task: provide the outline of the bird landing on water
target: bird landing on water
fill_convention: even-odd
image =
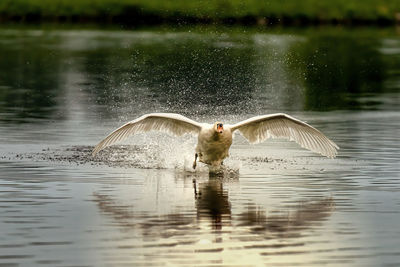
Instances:
[[[232,125],[217,122],[213,124],[203,123],[197,122],[179,114],[169,113],[154,113],[144,115],[141,117],[125,124],[115,130],[99,143],[95,147],[92,153],[93,156],[106,147],[123,140],[134,134],[142,132],[157,131],[165,132],[173,135],[180,136],[185,134],[198,135],[198,142],[195,151],[195,159],[193,163],[194,170],[197,165],[197,160],[213,167],[217,168],[223,164],[223,160],[229,156],[229,149],[232,143],[232,134],[237,130],[251,143],[258,143],[270,138],[284,138],[297,143],[302,147],[330,158],[335,158],[337,154],[338,146],[317,129],[302,121],[283,113],[256,116]]]

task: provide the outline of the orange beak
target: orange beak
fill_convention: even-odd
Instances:
[[[223,126],[220,124],[218,124],[217,127],[217,131],[220,133],[224,132],[223,131]]]

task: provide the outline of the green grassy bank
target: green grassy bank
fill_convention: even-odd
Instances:
[[[166,22],[177,23],[175,22],[230,23],[259,24],[352,24],[392,24],[400,22],[400,0],[294,0],[272,0],[266,1],[252,0],[131,0],[0,0],[0,21],[40,22],[42,21],[79,22],[92,21],[106,23],[142,24],[150,24]]]

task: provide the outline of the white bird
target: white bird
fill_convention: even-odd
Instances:
[[[281,113],[257,116],[232,125],[226,125],[221,122],[217,122],[213,124],[200,123],[178,114],[170,113],[153,113],[144,115],[139,118],[125,124],[115,130],[99,143],[95,147],[92,153],[93,157],[102,149],[115,143],[123,140],[136,133],[144,132],[148,132],[153,130],[165,132],[178,136],[186,134],[198,135],[198,142],[195,151],[195,159],[192,168],[196,168],[197,157],[200,162],[217,167],[221,165],[224,159],[229,156],[229,149],[232,143],[232,133],[237,130],[251,143],[258,143],[269,138],[284,138],[296,142],[302,147],[330,158],[336,158],[338,146],[318,130],[308,124],[286,114]]]

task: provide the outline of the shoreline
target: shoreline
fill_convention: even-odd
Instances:
[[[105,16],[82,16],[78,15],[66,16],[42,16],[39,14],[28,14],[26,15],[18,15],[8,16],[0,15],[0,23],[33,24],[93,24],[128,27],[141,26],[146,26],[169,25],[173,26],[206,25],[237,26],[281,27],[298,27],[321,26],[340,26],[351,27],[364,26],[387,27],[396,26],[400,25],[400,20],[384,18],[372,19],[353,18],[351,19],[327,19],[325,20],[317,18],[301,17],[291,17],[287,16],[277,17],[258,17],[254,16],[236,17],[217,18],[203,17],[177,16],[170,16],[166,17],[153,14],[129,15]]]
[[[249,0],[245,2],[238,0],[211,0],[206,3],[201,1],[171,0],[82,0],[78,1],[54,0],[1,0],[0,5],[0,23],[59,23],[82,24],[92,23],[108,25],[135,26],[168,24],[173,25],[224,25],[261,26],[269,27],[280,26],[318,26],[322,25],[357,26],[389,26],[400,25],[400,3],[396,0],[366,1],[362,3],[357,0],[340,0],[332,1],[304,0],[300,3],[296,1],[288,1],[284,3],[278,0],[264,2],[256,0]]]

